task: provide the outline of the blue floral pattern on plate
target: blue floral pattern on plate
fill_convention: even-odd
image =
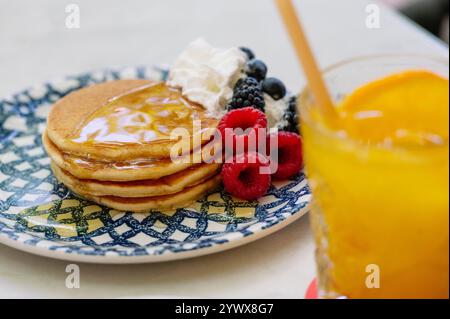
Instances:
[[[232,248],[258,239],[286,226],[306,213],[311,197],[310,191],[303,173],[291,181],[275,182],[267,195],[255,202],[245,202],[232,197],[221,189],[205,197],[188,207],[167,212],[154,211],[144,214],[116,211],[79,198],[53,177],[49,168],[50,161],[42,147],[41,134],[45,127],[46,117],[53,103],[70,92],[90,85],[116,79],[135,78],[146,78],[163,81],[167,76],[167,71],[156,67],[140,67],[93,72],[65,78],[30,88],[0,101],[0,242],[18,249],[49,257],[69,260],[102,263],[132,263],[164,261],[199,256]]]

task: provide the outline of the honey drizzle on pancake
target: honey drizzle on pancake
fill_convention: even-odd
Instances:
[[[80,125],[71,141],[76,143],[85,144],[105,145],[110,147],[127,145],[152,143],[170,140],[170,133],[177,128],[184,128],[192,135],[194,120],[204,120],[205,112],[202,107],[186,100],[177,89],[169,87],[164,83],[145,86],[111,99],[104,105],[97,110]]]
[[[83,157],[66,153],[62,153],[62,157],[65,163],[75,171],[77,166],[95,171],[106,167],[113,168],[117,170],[127,170],[149,168],[153,167],[155,168],[168,166],[172,163],[190,163],[195,164],[208,163],[212,163],[214,158],[215,158],[213,154],[203,153],[196,155],[192,153],[185,154],[176,159],[166,158],[143,158],[126,161],[114,162],[97,160],[85,157]],[[194,162],[194,156],[199,156],[200,162]],[[201,148],[192,151],[195,153],[202,152]],[[221,163],[219,158],[219,163]]]

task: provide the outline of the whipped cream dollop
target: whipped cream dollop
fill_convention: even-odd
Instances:
[[[228,101],[232,98],[233,92],[233,88],[237,81],[242,75],[244,66],[246,62],[246,55],[238,48],[221,49],[214,47],[201,37],[189,44],[185,50],[180,55],[172,66],[169,73],[168,84],[181,89],[183,95],[193,102],[198,103],[205,107],[208,113],[213,116],[222,116],[226,112],[225,108]]]
[[[281,127],[285,126],[287,124],[286,121],[283,117],[287,109],[288,105],[288,97],[279,100],[275,100],[269,95],[265,93],[264,98],[266,106],[266,114],[268,122],[268,125],[270,128]]]

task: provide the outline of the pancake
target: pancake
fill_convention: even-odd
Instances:
[[[91,86],[74,92],[66,96],[54,104],[48,118],[47,129],[49,139],[64,153],[106,161],[127,161],[139,158],[159,158],[170,157],[170,151],[180,141],[191,150],[198,147],[206,141],[202,141],[202,134],[214,131],[218,123],[217,119],[208,117],[203,107],[189,101],[183,97],[178,89],[170,88],[164,83],[156,83],[146,80],[119,80]],[[185,134],[177,140],[169,138],[174,129],[184,130]],[[194,130],[193,125],[195,119],[201,126]]]
[[[189,206],[193,202],[197,200],[202,196],[214,191],[221,184],[221,178],[219,173],[211,178],[201,183],[191,187],[186,188],[181,192],[169,195],[150,197],[132,198],[128,198],[109,196],[95,196],[87,194],[77,193],[81,196],[105,206],[121,211],[142,212],[146,212],[152,210],[166,210],[180,208]]]
[[[72,175],[80,179],[93,179],[103,181],[111,181],[122,182],[153,179],[156,179],[177,173],[195,165],[192,161],[186,162],[174,162],[169,159],[146,159],[129,162],[103,162],[62,153],[49,139],[44,131],[43,138],[43,144],[49,156],[58,166],[67,171]]]
[[[177,193],[188,187],[199,184],[217,174],[220,168],[220,164],[199,164],[182,171],[178,173],[154,180],[148,180],[128,182],[109,182],[93,180],[82,180],[78,179],[52,162],[51,167],[54,174],[58,180],[77,193],[89,194],[95,196],[139,197],[143,197],[167,195]]]

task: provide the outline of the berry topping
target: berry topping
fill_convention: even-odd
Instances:
[[[250,60],[251,60],[255,58],[255,55],[252,50],[246,47],[240,47],[239,49],[246,54],[246,55],[249,61]]]
[[[261,168],[269,166],[268,162],[262,155],[255,153],[248,153],[246,154],[242,154],[236,158],[232,163],[225,163],[222,169],[222,173],[221,173],[225,190],[234,196],[246,200],[254,200],[266,194],[270,186],[271,180],[271,176],[268,174],[261,173]]]
[[[233,98],[232,99],[228,106],[228,110],[232,110],[251,106],[256,108],[264,112],[265,104],[264,97],[261,86],[259,82],[253,78],[249,77],[238,80],[234,88]]]
[[[256,80],[260,81],[264,80],[267,74],[268,70],[266,64],[262,61],[258,59],[252,59],[247,63],[246,70],[246,74],[251,77],[255,78]]]
[[[275,100],[279,100],[283,98],[286,94],[286,88],[282,81],[276,78],[267,78],[263,81],[262,86],[262,88],[264,92],[268,94]]]
[[[299,173],[303,166],[303,161],[302,142],[301,138],[298,134],[290,132],[278,132],[278,134],[273,134],[269,136],[269,140],[270,139],[276,138],[278,142],[278,167],[275,173],[272,174],[272,177],[278,179],[286,179],[290,178]],[[274,154],[270,154],[272,162],[276,160]]]
[[[299,131],[299,116],[297,112],[297,99],[294,95],[289,99],[287,108],[284,115],[283,114],[283,119],[285,123],[281,128],[280,126],[280,130],[289,132],[298,133]]]
[[[245,152],[249,150],[249,136],[255,134],[255,141],[258,142],[259,129],[267,129],[267,119],[264,113],[252,107],[246,107],[229,112],[220,121],[218,128],[221,134],[223,143],[227,149],[231,149],[235,152],[241,150]],[[256,150],[258,145],[251,145],[251,150]],[[235,129],[242,129],[241,135]]]

